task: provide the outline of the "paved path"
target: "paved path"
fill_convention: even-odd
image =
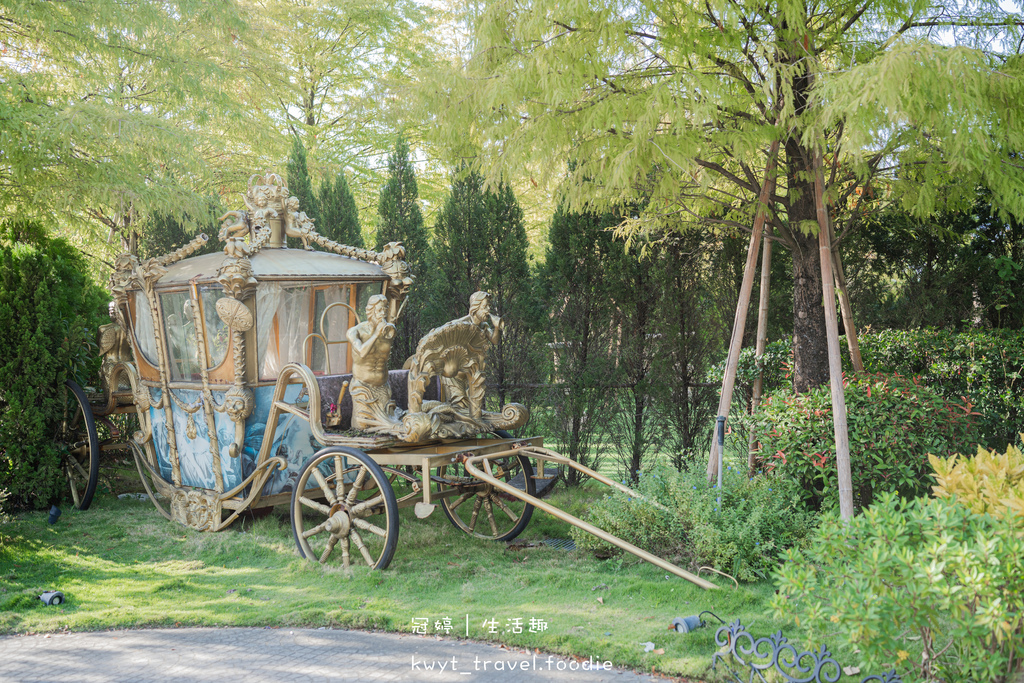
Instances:
[[[0,637],[0,680],[5,683],[196,682],[224,683],[359,682],[389,682],[434,683],[495,681],[501,683],[549,682],[564,683],[628,683],[663,680],[618,669],[591,670],[591,663],[503,648],[490,644],[422,636],[340,630],[223,628],[219,629],[163,629]]]

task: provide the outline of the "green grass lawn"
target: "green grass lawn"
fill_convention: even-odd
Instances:
[[[792,639],[801,635],[799,627],[773,619],[767,605],[774,588],[769,582],[731,587],[731,581],[713,579],[724,588],[707,592],[647,564],[621,558],[602,561],[582,552],[567,552],[543,546],[510,551],[504,544],[475,540],[451,526],[439,510],[423,521],[402,510],[398,551],[385,572],[316,565],[297,556],[285,508],[260,520],[248,520],[220,533],[199,533],[163,519],[148,501],[121,499],[109,495],[98,496],[89,512],[66,510],[56,525],[48,525],[46,512],[20,514],[0,528],[0,634],[138,627],[206,626],[328,626],[413,631],[414,620],[427,618],[433,634],[435,622],[450,618],[453,636],[470,638],[604,660],[630,667],[692,677],[706,677],[714,650],[714,627],[686,635],[667,630],[672,619],[710,609],[727,621],[739,618],[758,636],[783,628]],[[569,526],[539,511],[520,540],[569,537]],[[556,493],[552,502],[579,515],[596,493]],[[44,607],[36,596],[47,589],[63,590],[68,602],[58,607]],[[652,641],[664,654],[644,653],[642,643]]]

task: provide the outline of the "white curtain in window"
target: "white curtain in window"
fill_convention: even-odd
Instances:
[[[328,341],[344,340],[349,316],[349,308],[342,306],[337,306],[329,311],[325,320],[323,334]],[[347,344],[331,344],[329,348],[331,372],[335,374],[345,373],[347,365]],[[340,302],[349,303],[349,287],[333,286],[324,291],[324,311],[332,304]],[[315,323],[319,332],[320,321],[319,316]]]
[[[144,292],[138,291],[135,295],[135,314],[134,329],[137,342],[139,347],[147,361],[158,367],[157,354],[155,340],[153,315],[147,298]]]
[[[276,341],[273,329],[273,322],[267,334],[267,343],[260,375],[264,378],[272,378],[277,376],[284,365],[291,362],[303,360],[303,344],[310,330],[310,297],[312,290],[308,287],[296,287],[294,288],[281,288],[276,308],[277,332]],[[259,309],[259,298],[256,303]]]
[[[283,289],[279,284],[270,282],[260,284],[257,289],[257,322],[256,326],[257,332],[258,366],[260,370],[260,377],[267,377],[265,367],[274,321]],[[276,347],[273,353],[276,357]]]

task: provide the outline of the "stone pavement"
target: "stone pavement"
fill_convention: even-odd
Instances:
[[[413,635],[339,630],[230,628],[204,629],[185,628],[0,637],[0,679],[3,683],[198,682],[225,683],[346,682],[384,682],[437,683],[493,681],[499,683],[551,682],[556,683],[619,683],[664,680],[615,668],[594,670],[592,666],[601,666],[599,652],[586,662],[510,649],[484,643]]]

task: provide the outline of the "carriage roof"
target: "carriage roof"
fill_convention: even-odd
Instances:
[[[264,249],[248,258],[256,281],[277,280],[330,281],[383,281],[389,277],[379,264],[326,252],[282,248],[278,249]],[[159,289],[184,285],[193,282],[199,283],[216,282],[219,270],[225,261],[225,254],[219,252],[185,259],[171,265],[157,283]]]

